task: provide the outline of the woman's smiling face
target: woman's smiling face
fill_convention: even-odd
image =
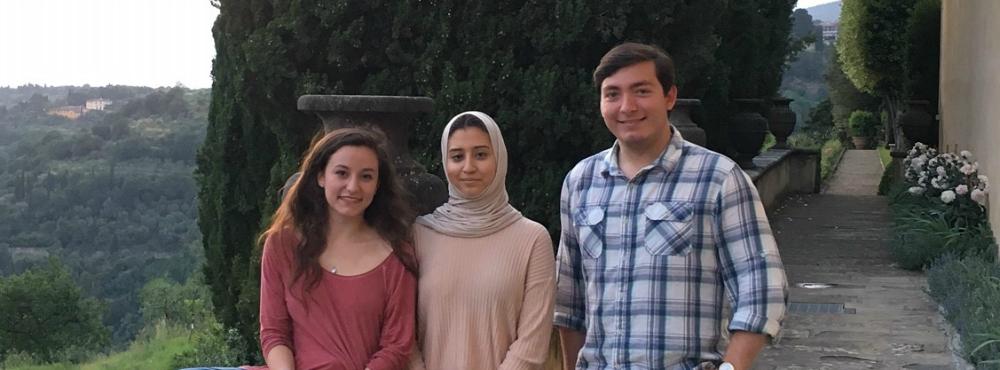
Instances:
[[[497,161],[489,136],[483,129],[476,127],[466,127],[455,130],[449,137],[445,170],[449,182],[467,197],[478,197],[492,182],[496,175]]]
[[[379,169],[379,162],[376,154],[371,148],[360,146],[344,146],[332,154],[324,170],[318,177],[318,184],[323,189],[326,200],[332,216],[348,218],[362,217],[364,212],[371,203],[378,187]]]

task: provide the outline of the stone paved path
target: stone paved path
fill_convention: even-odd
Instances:
[[[895,268],[888,251],[890,220],[886,198],[875,195],[882,168],[875,150],[848,150],[824,193],[791,197],[770,217],[789,280],[792,309],[785,323],[784,335],[780,342],[765,349],[755,364],[756,369],[952,369],[952,359],[935,305],[925,292],[926,282],[924,275]],[[801,285],[810,283],[832,284],[829,288],[812,288]]]

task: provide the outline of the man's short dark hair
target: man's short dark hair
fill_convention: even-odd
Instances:
[[[599,90],[604,79],[616,73],[620,69],[651,60],[655,66],[657,78],[666,94],[674,84],[675,72],[673,61],[662,48],[652,45],[628,42],[621,44],[613,48],[603,56],[593,74],[594,84]]]

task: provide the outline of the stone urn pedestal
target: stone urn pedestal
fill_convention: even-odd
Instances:
[[[925,100],[909,100],[905,101],[908,107],[906,111],[898,117],[898,123],[906,138],[912,143],[920,142],[932,146],[937,146],[937,142],[932,142],[934,135],[933,129],[934,119],[929,112],[929,101]]]
[[[345,95],[303,95],[298,99],[297,106],[299,111],[315,113],[322,121],[326,132],[341,128],[358,127],[377,129],[385,134],[389,142],[389,149],[398,173],[403,182],[403,187],[411,194],[414,207],[418,214],[427,214],[448,200],[447,185],[438,177],[428,173],[425,168],[412,159],[409,150],[408,143],[414,120],[421,114],[433,111],[433,100],[425,97]]]
[[[677,99],[673,108],[669,113],[669,118],[670,122],[680,133],[685,140],[703,147],[707,146],[707,139],[705,131],[696,124],[700,118],[701,101],[698,99]]]
[[[762,146],[768,132],[768,122],[760,113],[763,99],[732,99],[737,106],[737,112],[729,118],[729,135],[730,141],[737,153],[736,160],[741,168],[754,168],[753,158],[759,155]]]
[[[797,118],[795,112],[790,109],[790,103],[794,100],[779,96],[771,99],[772,106],[768,115],[768,123],[770,132],[775,136],[776,142],[773,148],[778,149],[788,149],[787,138],[793,132]]]

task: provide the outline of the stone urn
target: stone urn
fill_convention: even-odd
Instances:
[[[732,99],[737,107],[737,112],[729,118],[729,135],[730,141],[737,153],[736,161],[743,168],[755,168],[752,159],[758,155],[768,132],[768,122],[760,112],[763,101],[762,99]]]
[[[705,130],[699,127],[696,120],[701,118],[700,111],[702,102],[698,99],[677,99],[673,108],[669,113],[669,121],[681,134],[684,139],[705,148],[707,140]]]
[[[389,142],[389,149],[398,173],[403,182],[403,186],[411,194],[414,207],[418,214],[427,214],[448,200],[447,185],[439,178],[431,174],[411,157],[408,144],[414,120],[421,114],[433,111],[433,100],[426,97],[343,95],[303,95],[298,99],[297,107],[300,111],[316,113],[322,121],[326,133],[339,128],[352,127],[376,128],[385,133]]]
[[[933,127],[934,123],[934,119],[929,112],[929,101],[925,100],[908,100],[904,102],[908,105],[907,111],[898,117],[898,123],[906,138],[914,143],[919,142],[930,145],[935,146],[937,144],[931,142],[934,136]]]
[[[797,116],[790,108],[791,99],[779,96],[771,99],[772,106],[768,115],[768,123],[770,131],[775,137],[776,142],[773,148],[778,149],[784,149],[788,148],[787,140],[788,136],[792,133],[795,127]]]

